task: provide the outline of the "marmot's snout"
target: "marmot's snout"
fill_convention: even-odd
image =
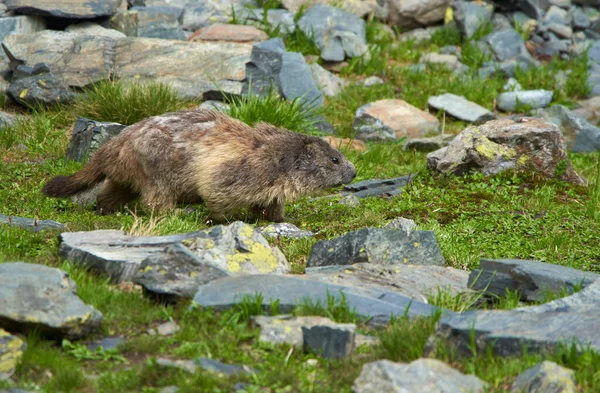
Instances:
[[[347,184],[351,183],[354,178],[356,177],[357,173],[356,169],[352,162],[348,161],[347,160],[347,164],[342,174],[342,184]]]

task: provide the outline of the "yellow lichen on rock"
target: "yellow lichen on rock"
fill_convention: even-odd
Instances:
[[[1,329],[0,330],[0,375],[9,373],[14,370],[20,361],[23,355],[23,351],[25,347],[25,343],[17,337],[11,335],[7,332]]]
[[[514,149],[495,143],[490,140],[486,136],[481,136],[475,140],[475,150],[484,157],[489,160],[493,160],[499,156],[501,156],[507,159],[511,159],[515,157],[516,153]]]
[[[279,268],[279,263],[277,259],[273,254],[270,248],[256,241],[249,239],[243,242],[249,251],[250,252],[232,254],[226,257],[228,272],[235,273],[242,271],[242,264],[248,263],[254,266],[258,272],[262,274],[275,272]]]

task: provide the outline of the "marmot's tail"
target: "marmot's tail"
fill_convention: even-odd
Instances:
[[[98,151],[83,169],[70,176],[57,176],[50,180],[42,189],[42,194],[52,197],[68,197],[79,193],[93,187],[105,179],[105,175],[102,169],[101,151]]]

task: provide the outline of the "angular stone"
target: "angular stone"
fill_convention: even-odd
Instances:
[[[357,207],[361,205],[359,198],[352,194],[341,197],[339,204],[351,207]]]
[[[51,220],[42,220],[27,218],[18,217],[12,216],[7,216],[0,213],[0,224],[8,224],[6,225],[22,228],[36,232],[43,230],[64,230],[64,225],[58,222]]]
[[[19,338],[10,334],[4,330],[0,328],[0,380],[4,380],[11,376],[22,359],[23,353],[27,346],[27,344]]]
[[[591,23],[590,17],[578,7],[573,7],[570,13],[570,17],[572,20],[572,25],[573,29],[578,30],[582,30],[586,29],[590,27]]]
[[[514,381],[511,387],[511,393],[518,393],[524,392],[529,393],[569,393],[576,392],[576,387],[574,375],[574,371],[560,366],[554,362],[548,361],[543,361],[520,374]]]
[[[503,87],[503,91],[519,91],[523,90],[522,87],[516,79],[511,77],[512,78],[509,78],[505,85]]]
[[[352,389],[354,393],[377,393],[386,392],[419,393],[423,392],[434,393],[453,393],[458,392],[483,393],[488,385],[474,375],[465,375],[436,359],[422,358],[409,363],[395,363],[388,360],[380,360],[365,364],[359,376],[354,382]]]
[[[222,41],[227,42],[250,43],[261,42],[266,40],[269,38],[266,33],[253,26],[216,23],[202,28],[193,33],[188,39],[188,41]]]
[[[313,237],[314,235],[312,232],[300,229],[294,225],[290,223],[274,223],[268,225],[264,227],[259,227],[254,229],[263,236],[266,237],[278,238],[279,237],[295,239]]]
[[[175,322],[173,321],[169,321],[171,322],[167,322],[160,325],[155,328],[151,329],[148,330],[148,334],[152,335],[167,336],[171,336],[177,332],[181,329],[179,325]]]
[[[100,122],[92,120],[86,118],[78,117],[74,125],[70,141],[67,147],[66,157],[71,160],[84,162],[91,158],[101,145],[111,138],[121,133],[127,126],[118,123],[104,122]]]
[[[351,355],[355,346],[356,324],[318,324],[310,327],[302,326],[303,339],[304,343],[304,351],[314,353],[324,358],[330,358],[337,359],[347,357]]]
[[[332,97],[338,95],[344,88],[348,84],[345,80],[334,74],[330,72],[318,64],[314,63],[309,65],[312,73],[313,78],[315,82],[325,96]]]
[[[126,35],[120,31],[103,27],[101,25],[91,22],[88,21],[70,25],[65,28],[66,32],[82,34],[98,36],[104,36],[114,38],[116,39],[125,37]]]
[[[230,376],[238,374],[249,374],[253,371],[246,367],[238,365],[232,365],[217,361],[209,358],[205,358],[201,357],[196,359],[195,362],[199,367],[206,371],[224,375]]]
[[[414,220],[401,217],[397,217],[384,226],[384,229],[388,229],[401,230],[406,233],[410,233],[412,231],[417,229],[417,226]]]
[[[454,19],[463,39],[470,39],[480,27],[491,21],[493,10],[489,7],[480,5],[474,2],[461,1],[457,1],[451,4],[454,12]]]
[[[376,85],[383,84],[384,82],[382,79],[376,76],[369,76],[362,81],[362,84],[366,87],[370,87]]]
[[[600,97],[593,97],[586,100],[580,101],[577,103],[579,107],[571,111],[574,115],[586,121],[596,124],[600,119]]]
[[[444,18],[446,10],[451,5],[451,0],[389,0],[390,23],[406,30],[422,26],[429,26],[441,22]]]
[[[557,5],[552,5],[547,11],[543,18],[543,21],[546,25],[555,24],[565,25],[571,22],[568,20],[568,11],[556,6]]]
[[[6,0],[5,3],[9,11],[15,11],[19,13],[73,19],[90,19],[109,16],[113,14],[116,10],[116,0],[20,0]]]
[[[461,71],[467,68],[466,66],[461,63],[456,55],[452,54],[427,53],[422,55],[419,61],[424,64],[433,64],[446,65],[450,70],[457,71]]]
[[[560,38],[566,39],[570,39],[572,37],[573,33],[572,29],[570,26],[566,26],[561,24],[550,24],[552,25],[548,25],[548,31],[549,31],[555,34]]]
[[[572,294],[577,286],[585,287],[600,279],[600,274],[580,271],[569,267],[562,266],[530,260],[498,259],[481,259],[479,268],[472,271],[469,277],[469,287],[475,290],[481,290],[501,296],[505,296],[507,289],[518,292],[524,301],[541,302],[548,293],[559,294],[561,290],[567,290]]]
[[[33,107],[37,105],[48,106],[67,103],[73,100],[75,96],[50,70],[47,64],[43,63],[39,63],[33,66],[19,65],[15,70],[12,77],[8,92],[13,99],[20,104],[27,107]]]
[[[508,29],[495,32],[492,33],[484,38],[484,39],[490,46],[497,60],[501,62],[522,55],[527,56],[528,54],[524,41],[520,34],[513,29]]]
[[[412,151],[427,152],[431,152],[442,148],[448,145],[449,143],[455,136],[451,134],[443,134],[435,137],[423,138],[417,138],[409,140],[404,144],[404,150]]]
[[[449,173],[461,176],[475,169],[487,176],[496,174],[507,169],[517,169],[537,172],[550,178],[557,177],[565,181],[581,185],[586,183],[572,168],[560,130],[553,124],[537,119],[524,119],[518,122],[507,119],[490,121],[480,126],[472,126],[464,130],[453,139],[448,146],[427,155],[427,166],[438,173]]]
[[[289,266],[280,250],[275,247],[270,247],[267,241],[251,227],[241,222],[235,222],[227,226],[220,225],[196,232],[163,236],[130,236],[121,231],[113,230],[100,230],[88,232],[66,232],[62,234],[59,252],[62,257],[72,262],[81,264],[108,276],[115,282],[130,281],[136,276],[143,261],[150,256],[162,252],[166,246],[181,242],[206,263],[234,275],[276,273],[284,273],[289,271]]]
[[[76,294],[76,285],[64,271],[40,265],[20,262],[0,264],[0,280],[3,284],[0,288],[0,327],[13,331],[23,332],[33,328],[37,329],[44,335],[51,337],[64,337],[70,339],[80,338],[99,327],[103,318],[102,314],[90,306],[82,302]]]
[[[335,7],[317,4],[306,11],[298,22],[298,26],[307,37],[312,37],[320,51],[320,57],[326,61],[342,61],[347,57],[351,58],[360,56],[366,53],[368,49],[366,39],[366,25],[364,20],[357,16]]]
[[[436,117],[411,105],[403,100],[391,99],[384,99],[367,104],[359,107],[356,113],[353,127],[358,133],[355,138],[365,140],[393,140],[405,137],[409,139],[414,138],[421,137],[430,132],[439,132],[440,122]]]
[[[496,118],[494,114],[485,108],[477,104],[467,100],[464,96],[458,96],[450,93],[446,93],[441,95],[429,97],[428,102],[429,106],[437,110],[442,110],[451,116],[461,120],[477,124],[483,123]]]
[[[523,91],[517,91],[500,93],[497,97],[496,100],[497,107],[501,110],[507,112],[512,112],[518,110],[521,106],[526,106],[532,109],[543,108],[547,106],[551,103],[553,96],[553,91],[543,90],[525,90]]]
[[[111,28],[122,32],[129,37],[138,37],[159,38],[171,40],[185,40],[186,37],[179,25],[179,18],[182,12],[181,8],[166,6],[150,6],[148,7],[134,7],[111,18],[110,23]]]
[[[267,26],[273,29],[279,28],[281,34],[287,35],[295,33],[296,25],[294,20],[295,14],[286,10],[280,9],[260,9],[246,8],[240,18],[248,23],[260,28],[265,28],[264,20],[266,19]],[[266,11],[266,17],[264,16]]]
[[[37,16],[21,15],[17,16],[0,17],[0,42],[3,42],[6,37],[10,35],[17,35],[30,34],[36,32],[41,31],[46,29],[46,23],[44,19]],[[9,65],[9,60],[3,49],[0,52],[0,76],[6,79],[9,79],[11,69]]]
[[[533,113],[541,118],[558,126],[563,134],[567,148],[572,151],[580,153],[583,152],[595,152],[600,150],[600,128],[593,125],[579,118],[567,108],[561,105],[553,105],[552,107],[535,111]]]
[[[421,265],[443,265],[445,261],[437,244],[435,234],[431,231],[414,231],[408,234],[404,231],[375,228],[365,228],[358,231],[348,233],[340,237],[329,240],[321,240],[314,244],[305,267],[331,266],[336,265],[348,265],[356,263],[367,262],[390,265],[402,264]]]
[[[402,194],[402,190],[412,179],[413,175],[409,175],[396,178],[386,179],[371,179],[358,182],[344,186],[342,195],[347,195],[349,191],[355,196],[359,198],[373,197],[394,196]]]

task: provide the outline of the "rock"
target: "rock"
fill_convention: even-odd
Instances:
[[[451,116],[461,120],[477,124],[483,123],[496,118],[494,114],[485,108],[477,104],[467,100],[464,96],[458,96],[450,93],[446,93],[441,95],[429,97],[428,102],[429,106],[437,110],[443,110]]]
[[[412,151],[427,152],[431,152],[442,148],[443,147],[447,146],[450,141],[455,137],[451,134],[443,134],[435,137],[423,138],[417,138],[409,140],[404,144],[404,150]]]
[[[172,386],[167,386],[163,388],[158,392],[160,393],[177,393],[179,392],[179,388],[177,386],[171,385]]]
[[[8,92],[13,99],[20,104],[27,107],[32,107],[38,105],[49,106],[61,103],[68,103],[74,99],[74,95],[50,70],[47,64],[43,63],[38,63],[33,66],[19,65],[14,72]]]
[[[363,152],[368,150],[368,146],[362,141],[357,139],[344,138],[340,138],[331,136],[320,137],[326,141],[332,146],[337,149],[341,149],[342,150],[347,149],[350,151],[354,151]]]
[[[195,373],[198,369],[198,364],[192,360],[172,360],[164,358],[156,358],[156,364],[161,367],[168,368],[176,368],[182,370],[191,374]]]
[[[337,95],[344,89],[347,84],[345,80],[334,74],[330,72],[318,64],[314,63],[309,65],[314,80],[316,84],[320,89],[325,96],[332,97]]]
[[[509,78],[505,85],[503,87],[503,91],[523,91],[522,87],[516,79],[511,77],[512,78]]]
[[[267,241],[251,227],[241,222],[235,222],[227,226],[220,225],[196,232],[163,236],[130,236],[121,231],[113,230],[100,230],[88,232],[64,232],[60,237],[59,253],[64,258],[72,262],[81,264],[108,276],[115,282],[131,281],[137,274],[144,260],[151,256],[164,252],[165,247],[177,243],[182,243],[203,261],[232,275],[240,275],[262,273],[284,273],[289,271],[289,266],[280,250],[275,247],[270,247]]]
[[[406,186],[412,179],[413,175],[409,175],[396,178],[386,179],[373,179],[361,181],[348,185],[344,186],[342,195],[353,195],[359,198],[374,197],[389,197],[399,195],[402,193],[402,188]]]
[[[436,117],[411,105],[403,100],[393,99],[384,99],[367,104],[359,107],[356,113],[353,128],[358,132],[356,139],[367,140],[394,140],[406,137],[409,139],[421,137],[430,132],[439,132],[440,122]]]
[[[600,150],[600,128],[593,125],[579,118],[567,108],[561,105],[554,105],[552,107],[535,111],[533,113],[547,121],[557,125],[561,131],[565,139],[565,143],[568,149],[577,152],[595,152]]]
[[[186,40],[186,37],[179,25],[179,18],[182,12],[181,8],[168,6],[151,6],[147,7],[133,7],[126,11],[120,13],[111,18],[110,23],[111,28],[123,32],[126,36],[133,37],[139,37],[158,38],[172,40]]]
[[[75,24],[72,24],[66,27],[64,31],[68,32],[82,34],[98,36],[103,36],[107,37],[116,38],[116,39],[126,37],[126,35],[120,31],[112,29],[108,29],[98,24],[88,21]]]
[[[17,121],[17,117],[13,114],[2,111],[0,111],[0,129],[5,128],[12,127],[16,125]]]
[[[230,109],[230,105],[222,101],[210,100],[206,100],[208,101],[203,101],[198,107],[197,109],[210,109],[215,110],[226,113],[229,113]]]
[[[301,327],[303,335],[304,345],[304,350],[310,353],[314,353],[324,358],[330,358],[337,359],[347,357],[351,355],[355,347],[356,324],[334,324],[328,323],[314,325],[310,327],[304,326]]]
[[[400,230],[406,233],[409,233],[414,230],[417,230],[417,226],[414,220],[401,217],[397,217],[384,226],[384,229],[389,229]]]
[[[451,0],[426,0],[422,1],[412,0],[389,0],[389,22],[404,30],[409,30],[416,27],[433,25],[443,20],[446,10],[451,4]]]
[[[578,7],[573,7],[571,11],[569,11],[573,29],[578,30],[584,30],[590,27],[591,24],[590,17]]]
[[[177,332],[181,329],[179,325],[175,322],[173,321],[169,321],[171,322],[167,322],[160,325],[155,328],[151,329],[148,330],[148,334],[152,335],[156,335],[157,334],[160,336],[171,336]]]
[[[358,231],[348,233],[340,237],[329,240],[321,240],[314,244],[305,267],[331,266],[336,265],[347,265],[364,262],[390,265],[401,264],[422,265],[443,265],[445,261],[439,248],[434,233],[430,231],[415,231],[408,233],[403,231],[374,228],[365,228]]]
[[[46,29],[46,23],[44,19],[38,16],[20,15],[18,16],[0,17],[0,43],[4,41],[5,38],[10,35],[20,35],[29,34]],[[11,69],[9,65],[9,60],[3,49],[0,52],[0,77],[7,79],[9,79]]]
[[[507,112],[513,112],[524,106],[534,109],[547,107],[551,102],[553,97],[553,91],[543,90],[524,90],[522,91],[517,91],[500,93],[497,97],[496,100],[497,107],[501,110]]]
[[[7,224],[10,226],[22,228],[36,232],[44,230],[64,230],[64,225],[58,222],[51,220],[42,220],[27,218],[18,217],[12,216],[7,216],[0,213],[0,224]]]
[[[463,39],[470,39],[480,27],[491,21],[492,17],[492,9],[489,7],[480,5],[474,2],[460,1],[452,2],[452,8],[454,12],[454,19]]]
[[[549,25],[554,24],[565,25],[571,22],[568,18],[568,11],[560,8],[554,5],[552,5],[547,11],[542,20],[543,20],[544,24]]]
[[[62,18],[77,19],[90,19],[111,16],[116,10],[116,0],[62,0],[59,2],[52,0],[6,0],[5,3],[9,11],[14,11],[18,13]]]
[[[585,184],[584,180],[574,171],[567,155],[563,137],[559,129],[555,125],[536,119],[524,119],[520,123],[507,119],[490,121],[480,126],[473,126],[469,127],[456,136],[448,146],[427,155],[427,165],[436,172],[443,174],[450,173],[460,176],[474,169],[480,171],[486,176],[493,175],[508,169],[513,169],[534,171],[551,178],[556,177],[575,184]]]
[[[560,38],[566,39],[570,39],[572,37],[573,33],[571,26],[567,26],[559,24],[550,24],[552,25],[548,25],[548,31],[549,31],[555,34]]]
[[[294,19],[295,18],[295,14],[286,10],[280,9],[266,9],[266,19],[265,17],[265,9],[258,9],[246,8],[241,18],[257,27],[265,27],[263,23],[265,19],[268,27],[272,29],[279,28],[281,33],[285,35],[293,34],[295,32],[296,26]]]
[[[66,157],[71,160],[84,162],[91,158],[101,145],[111,138],[121,133],[127,126],[118,123],[106,122],[100,122],[92,120],[86,118],[78,117],[74,125],[70,141],[67,147]]]
[[[309,7],[313,6],[316,4],[323,4],[338,7],[361,18],[370,15],[372,15],[381,20],[386,19],[389,13],[387,4],[386,3],[374,0],[348,0],[341,2],[334,0],[282,0],[281,2],[284,8],[295,13],[297,13],[302,5]]]
[[[577,286],[587,286],[600,278],[600,274],[589,272],[583,272],[573,268],[529,260],[499,259],[481,259],[479,268],[472,271],[469,277],[469,287],[475,290],[485,290],[496,295],[506,296],[506,289],[518,292],[524,301],[537,302],[543,301],[548,293],[559,294],[561,290],[567,290],[572,294]]]
[[[399,41],[404,42],[404,41],[413,40],[416,44],[422,41],[426,41],[431,39],[432,35],[431,30],[423,28],[418,28],[402,33],[399,37]]]
[[[506,29],[508,30],[495,31],[482,39],[487,42],[492,50],[496,59],[502,62],[506,60],[514,58],[520,55],[523,56],[528,56],[529,54],[525,46],[525,43],[521,35],[513,29]]]
[[[576,388],[574,375],[574,371],[560,366],[554,362],[548,361],[544,361],[528,369],[522,373],[516,378],[511,387],[511,393],[518,393],[523,392],[532,393],[567,393],[576,392]]]
[[[19,338],[10,334],[4,330],[0,328],[0,381],[6,379],[11,376],[22,359],[23,353],[27,347],[26,343]]]
[[[105,337],[95,341],[86,345],[86,347],[92,351],[96,351],[100,346],[105,350],[110,349],[114,349],[127,341],[122,338],[118,337]]]
[[[353,393],[375,393],[386,392],[419,393],[426,387],[428,393],[451,393],[458,392],[483,393],[488,385],[474,375],[465,375],[436,359],[422,358],[409,363],[395,363],[388,360],[380,360],[365,364],[359,376],[354,382],[352,389]]]
[[[361,205],[359,198],[354,195],[350,194],[352,195],[347,195],[341,198],[339,202],[339,204],[351,207],[357,207]]]
[[[383,84],[384,82],[382,79],[376,76],[369,76],[362,81],[362,84],[366,87],[370,87],[376,85]]]
[[[284,313],[290,313],[301,301],[309,301],[313,304],[318,303],[323,305],[327,304],[328,296],[333,297],[338,303],[341,299],[340,292],[343,292],[347,306],[354,310],[359,318],[367,318],[370,326],[378,326],[387,324],[392,314],[397,316],[406,314],[409,318],[416,316],[429,316],[438,309],[427,304],[400,294],[376,286],[364,287],[338,285],[301,275],[253,275],[242,277],[225,277],[200,286],[194,298],[194,303],[204,307],[211,307],[216,311],[228,309],[235,306],[246,296],[254,297],[257,293],[262,295],[262,305],[264,309],[269,309],[273,300],[279,300],[278,309]]]
[[[269,38],[266,33],[253,26],[216,23],[202,28],[193,33],[188,39],[188,41],[219,41],[245,43],[252,43],[265,41]]]
[[[283,97],[290,100],[297,98],[302,101],[318,106],[323,105],[324,101],[323,95],[319,90],[313,79],[311,70],[304,57],[299,53],[285,51],[285,47],[281,38],[274,38],[252,46],[251,60],[246,65],[246,78],[244,86],[244,94],[250,91],[260,95],[268,94],[273,89]]]
[[[459,314],[454,314],[441,317],[436,326],[436,336],[444,341],[457,356],[472,356],[473,350],[482,351],[491,350],[493,354],[500,356],[522,356],[524,350],[531,354],[552,352],[559,345],[569,345],[575,339],[580,346],[596,350],[600,349],[600,337],[597,333],[598,319],[600,312],[600,281],[597,280],[582,290],[570,296],[537,306],[519,308],[508,311],[497,310],[493,311],[469,311]]]
[[[168,299],[187,298],[192,298],[199,285],[229,275],[225,271],[210,264],[203,258],[196,255],[180,243],[176,243],[165,247],[164,252],[152,254],[142,261],[137,272],[133,278],[133,282],[141,285],[148,291]]]
[[[462,71],[467,69],[468,67],[459,62],[458,57],[452,54],[427,53],[422,55],[419,61],[424,64],[436,64],[445,65],[451,70],[457,72]]]
[[[72,339],[80,338],[99,327],[103,318],[100,312],[82,302],[76,294],[76,285],[64,271],[40,265],[20,262],[0,264],[0,280],[3,284],[0,288],[0,327],[15,332],[23,332],[32,328],[37,329],[42,335]]]
[[[573,109],[572,113],[581,119],[589,122],[596,123],[600,120],[600,97],[592,97],[592,98],[578,102],[579,108]]]
[[[265,237],[274,237],[276,238],[281,237],[295,239],[312,237],[315,235],[309,231],[302,230],[290,223],[274,223],[264,227],[260,227],[256,228],[256,231]]]
[[[239,374],[250,374],[253,372],[248,368],[243,366],[226,364],[209,358],[204,358],[200,357],[202,358],[197,358],[195,362],[203,369],[206,371],[229,376]]]
[[[366,39],[366,28],[365,21],[357,16],[335,7],[317,4],[306,11],[298,21],[298,26],[307,37],[312,37],[320,51],[320,57],[325,61],[342,61],[347,57],[351,58],[360,56],[366,53],[368,50]]]

